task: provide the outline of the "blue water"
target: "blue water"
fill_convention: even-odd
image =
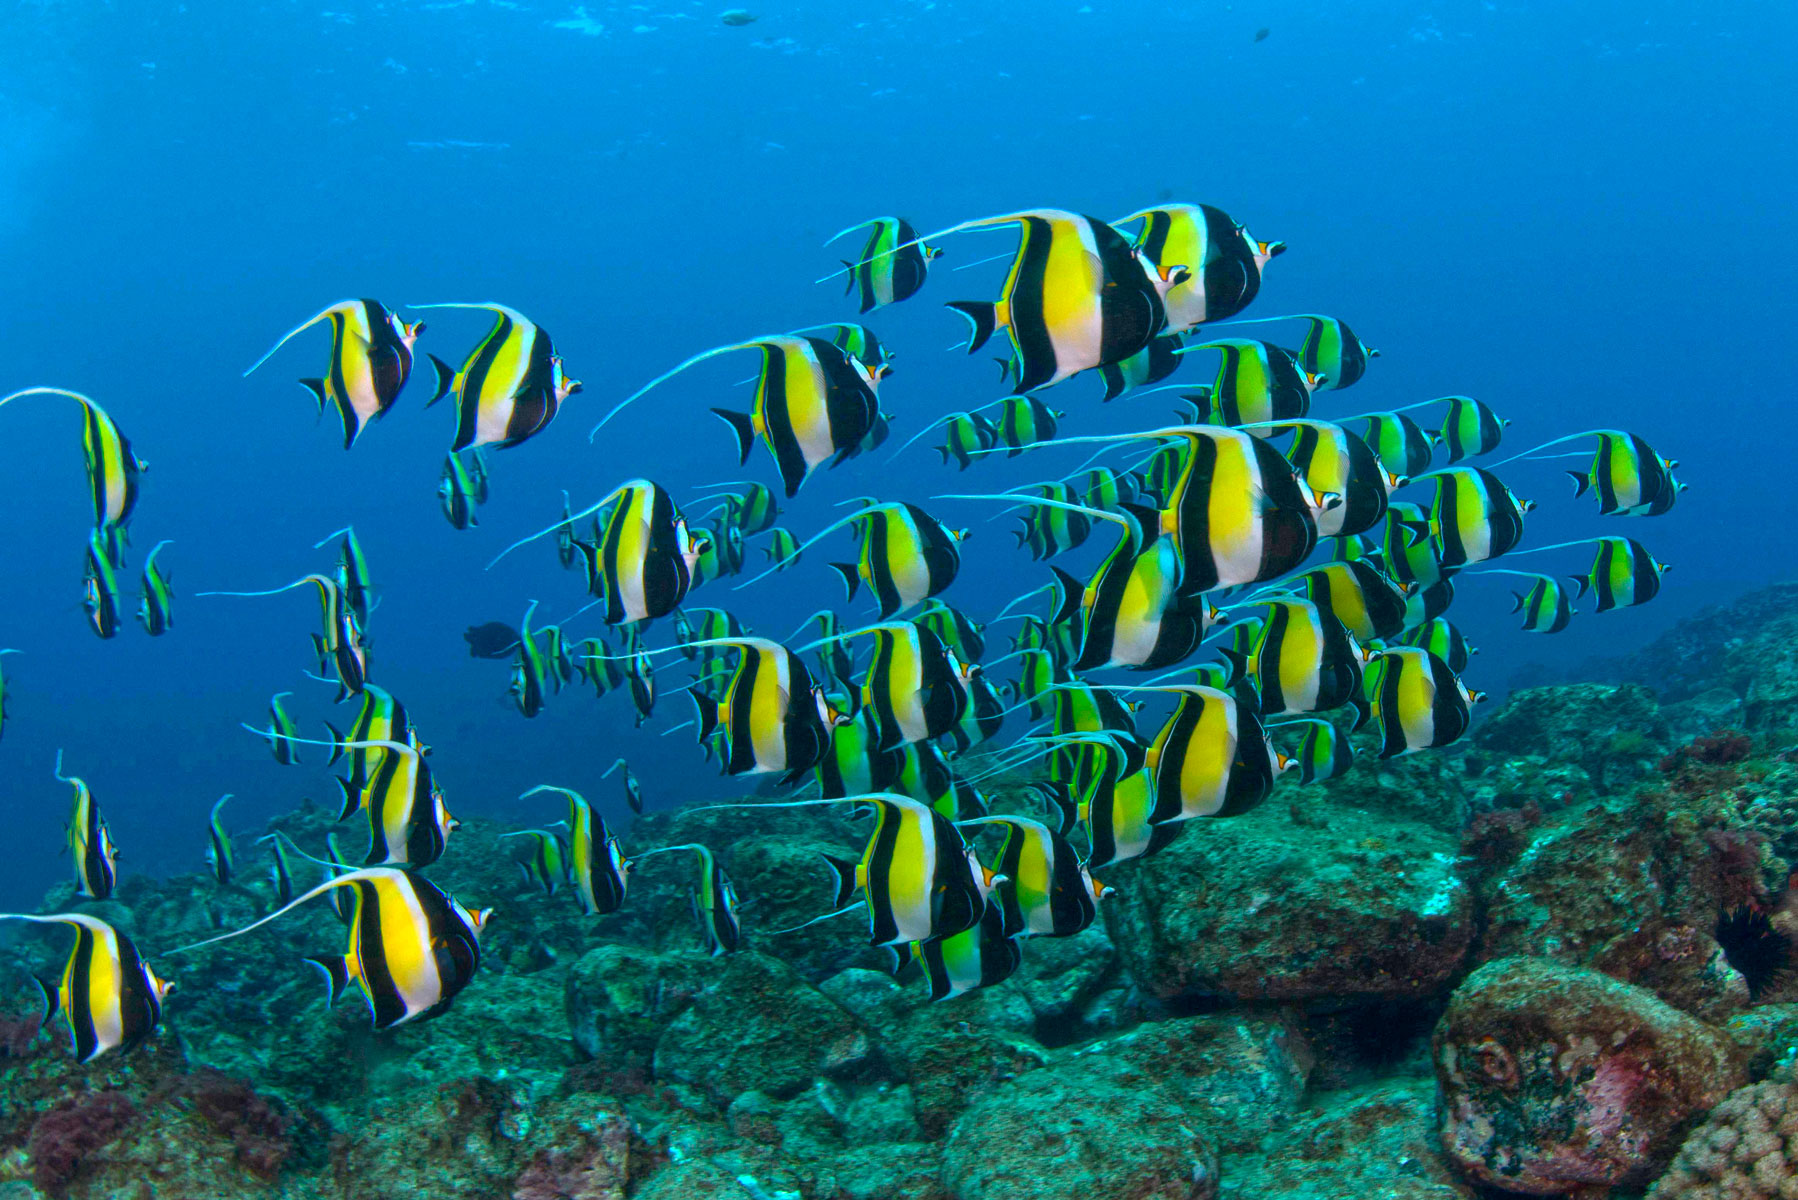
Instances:
[[[838,259],[820,243],[853,220],[899,212],[928,228],[1022,207],[1055,206],[1114,217],[1164,198],[1212,202],[1289,249],[1248,314],[1336,312],[1384,353],[1362,384],[1316,403],[1324,417],[1464,391],[1510,415],[1516,448],[1581,428],[1627,426],[1679,460],[1692,489],[1670,516],[1621,524],[1570,498],[1554,463],[1506,469],[1516,490],[1544,502],[1529,525],[1531,543],[1627,531],[1677,568],[1652,606],[1590,618],[1554,640],[1514,635],[1503,586],[1464,587],[1454,615],[1484,648],[1469,682],[1500,690],[1517,665],[1636,646],[1680,615],[1786,572],[1794,554],[1788,471],[1762,439],[1789,432],[1791,285],[1785,198],[1798,178],[1788,133],[1794,10],[1776,3],[1705,6],[1657,2],[1485,4],[766,3],[752,26],[724,27],[716,4],[394,3],[6,3],[0,95],[0,391],[42,383],[86,391],[107,406],[151,466],[133,528],[131,592],[143,551],[165,537],[178,596],[174,633],[97,641],[78,608],[88,512],[74,408],[47,400],[0,410],[0,629],[12,716],[0,748],[7,840],[0,906],[29,905],[57,875],[67,791],[50,776],[57,748],[99,795],[130,872],[197,866],[208,806],[230,791],[239,829],[332,788],[316,764],[283,770],[238,726],[283,689],[306,730],[350,716],[302,676],[317,610],[312,598],[197,599],[197,590],[271,588],[331,562],[310,543],[353,521],[383,596],[372,626],[374,678],[410,703],[455,812],[544,819],[513,797],[538,782],[571,784],[622,807],[597,774],[624,753],[657,804],[733,791],[670,726],[689,714],[677,694],[638,732],[625,697],[569,692],[527,722],[506,701],[507,666],[465,656],[466,624],[518,618],[530,597],[553,619],[585,601],[544,543],[484,572],[498,548],[557,517],[563,487],[582,505],[634,474],[683,490],[745,475],[708,406],[748,404],[749,356],[713,364],[652,395],[588,445],[586,429],[619,398],[689,353],[727,340],[855,316],[835,285],[813,285]],[[473,532],[451,530],[433,496],[454,414],[421,410],[423,380],[348,453],[291,379],[322,372],[329,337],[315,329],[246,380],[239,373],[284,331],[328,302],[366,294],[391,304],[502,300],[543,324],[585,390],[546,434],[494,458],[494,493]],[[954,240],[922,295],[869,321],[901,356],[881,396],[901,440],[930,418],[998,397],[991,362],[949,350],[964,328],[940,301],[994,296],[1005,265],[947,270],[1010,244],[992,233]],[[1029,456],[955,475],[921,444],[888,469],[883,454],[811,480],[781,521],[803,535],[855,494],[908,499],[1049,477],[1072,463]],[[778,637],[839,590],[823,562],[852,555],[846,535],[791,573],[734,593],[728,580],[694,593]],[[980,617],[1043,577],[983,509],[936,503],[941,516],[975,528],[963,577],[944,598]],[[1081,377],[1049,392],[1071,434],[1149,425],[1166,417],[1165,396],[1097,406],[1097,381]],[[486,328],[478,314],[434,313],[420,346],[456,363]],[[748,477],[775,478],[758,447]],[[1095,562],[1103,536],[1063,565]]]

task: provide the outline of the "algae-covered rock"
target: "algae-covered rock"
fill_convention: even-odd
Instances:
[[[763,954],[747,951],[707,962],[708,970],[688,1007],[670,1023],[656,1044],[653,1063],[657,1078],[677,1080],[703,1090],[723,1104],[752,1088],[776,1097],[792,1096],[823,1076],[855,1072],[868,1064],[875,1047],[867,1029],[852,1014],[808,984],[787,964]]]
[[[1177,1098],[1197,1124],[1227,1153],[1253,1146],[1294,1119],[1301,1106],[1313,1060],[1303,1035],[1279,1020],[1256,1016],[1221,1014],[1154,1021],[1125,1034],[1072,1049],[1063,1060],[1071,1069],[1107,1075],[1125,1084],[1144,1083]]]
[[[984,1095],[957,1120],[944,1146],[943,1181],[952,1200],[1090,1200],[1094,1197],[1128,1197],[1132,1200],[1203,1200],[1216,1194],[1218,1173],[1216,1152],[1178,1101],[1152,1086],[1126,1086],[1108,1075],[1077,1069],[1035,1071]]]
[[[1629,798],[1617,797],[1575,808],[1532,830],[1526,844],[1481,879],[1480,890],[1486,926],[1478,954],[1484,960],[1514,955],[1533,955],[1589,966],[1656,990],[1665,1000],[1717,1021],[1749,1003],[1747,984],[1729,964],[1712,933],[1720,916],[1753,899],[1764,884],[1757,846],[1728,824],[1719,808],[1644,789]]]
[[[567,976],[564,1001],[568,1030],[575,1044],[590,1057],[616,1071],[647,1068],[663,1030],[686,1010],[699,987],[698,960],[682,955],[667,955],[634,946],[610,944],[595,947],[577,962]]]
[[[1580,762],[1590,768],[1611,757],[1633,760],[1656,758],[1670,748],[1668,732],[1653,693],[1644,685],[1583,683],[1519,689],[1477,727],[1472,740],[1481,749],[1516,756],[1531,756],[1555,762]]]
[[[881,1053],[892,1069],[910,1082],[917,1119],[927,1136],[938,1137],[976,1097],[1048,1062],[1050,1055],[1029,1035],[1035,1024],[1034,1015],[1018,993],[999,988],[976,992],[951,1002],[932,1003],[925,992],[903,986],[878,972],[850,969],[821,984],[823,991],[856,1015],[880,1040]]]
[[[1727,1037],[1638,988],[1599,973],[1539,959],[1511,958],[1487,964],[1467,979],[1455,993],[1433,1037],[1444,1150],[1460,1170],[1476,1183],[1534,1195],[1555,1195],[1579,1189],[1646,1183],[1667,1162],[1687,1125],[1743,1081],[1743,1070]]]
[[[1197,821],[1185,836],[1118,879],[1119,894],[1104,907],[1107,928],[1134,983],[1160,1001],[1207,997],[1252,1001],[1354,1000],[1427,995],[1450,978],[1468,949],[1472,933],[1472,899],[1456,865],[1454,841],[1442,831],[1335,807],[1318,807],[1314,820],[1299,826],[1272,804],[1238,818]]]
[[[1221,1200],[1349,1200],[1360,1196],[1380,1200],[1472,1200],[1475,1191],[1452,1172],[1441,1153],[1435,1122],[1433,1085],[1423,1080],[1402,1079],[1326,1096],[1320,1111],[1303,1115],[1287,1128],[1274,1134],[1258,1152],[1226,1157]]]

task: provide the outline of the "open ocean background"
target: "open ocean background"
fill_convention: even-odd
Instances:
[[[310,543],[353,521],[383,597],[370,628],[375,679],[412,708],[453,811],[539,821],[554,815],[513,799],[535,783],[567,783],[622,814],[606,765],[628,756],[654,805],[731,792],[683,735],[657,736],[690,714],[667,659],[657,720],[638,732],[622,693],[597,702],[579,686],[528,722],[506,700],[507,664],[467,658],[461,630],[489,619],[515,624],[531,597],[552,620],[586,601],[545,542],[483,571],[499,548],[558,517],[563,487],[580,507],[637,474],[687,496],[713,480],[774,477],[764,449],[740,469],[710,405],[748,406],[747,354],[694,371],[632,408],[590,446],[585,431],[617,400],[693,351],[744,337],[855,316],[837,285],[811,284],[854,246],[819,248],[842,225],[890,212],[932,229],[983,214],[1054,205],[1110,219],[1163,198],[1210,202],[1288,247],[1245,317],[1316,311],[1342,316],[1383,355],[1353,390],[1319,394],[1313,415],[1329,417],[1466,392],[1510,416],[1513,451],[1576,429],[1624,426],[1676,459],[1691,490],[1669,516],[1623,526],[1570,499],[1560,463],[1513,464],[1501,474],[1537,501],[1525,545],[1627,532],[1675,567],[1652,606],[1589,617],[1553,640],[1518,635],[1502,583],[1463,584],[1453,615],[1483,649],[1467,680],[1494,693],[1529,662],[1566,667],[1642,644],[1680,616],[1791,572],[1793,283],[1789,197],[1797,181],[1788,86],[1798,10],[1784,3],[1362,3],[770,2],[743,28],[720,24],[718,4],[119,2],[0,2],[1,392],[42,383],[87,392],[107,407],[151,466],[131,533],[130,606],[143,553],[164,537],[177,591],[176,630],[153,641],[132,621],[113,642],[96,640],[78,608],[89,511],[75,407],[48,399],[0,410],[0,632],[11,717],[0,745],[0,908],[29,907],[58,876],[68,789],[51,778],[56,749],[94,787],[130,872],[190,869],[200,858],[208,807],[226,791],[240,831],[309,797],[332,800],[319,749],[284,770],[237,723],[263,721],[269,694],[284,690],[308,737],[352,715],[304,677],[315,598],[195,599],[196,590],[273,588],[332,561]],[[433,495],[455,418],[418,380],[347,455],[292,378],[321,373],[329,338],[315,329],[246,380],[239,373],[294,323],[349,295],[389,303],[501,300],[543,324],[585,390],[543,436],[494,458],[493,496],[471,533],[451,530]],[[949,270],[1010,244],[1004,234],[953,238],[921,295],[868,321],[900,356],[881,397],[901,442],[929,419],[999,397],[992,363],[949,349],[965,328],[940,302],[994,296],[1005,265]],[[780,521],[804,537],[849,497],[992,489],[1062,473],[1080,456],[1027,455],[957,475],[920,444],[888,469],[886,450],[811,480]],[[846,534],[792,571],[733,594],[728,579],[693,594],[777,638],[841,592],[824,562],[853,553]],[[1046,576],[981,509],[937,503],[932,511],[975,530],[949,601],[979,619]],[[1082,377],[1045,393],[1070,435],[1144,426],[1168,414],[1169,395],[1098,404],[1099,382]],[[420,347],[457,364],[486,328],[485,315],[434,312]],[[1108,537],[1060,562],[1084,575]],[[1176,377],[1207,382],[1211,356]]]

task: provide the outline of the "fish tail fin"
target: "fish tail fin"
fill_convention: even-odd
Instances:
[[[443,399],[452,389],[455,377],[455,371],[435,355],[427,352],[426,356],[432,365],[435,375],[435,386],[434,393],[424,405],[427,409]]]
[[[333,777],[342,794],[342,803],[337,821],[345,821],[354,815],[361,807],[360,797],[347,778],[339,777]]]
[[[701,744],[705,744],[712,733],[717,728],[719,715],[719,706],[716,700],[697,691],[688,691],[695,707],[697,716],[698,734],[696,741]]]
[[[328,734],[331,753],[326,766],[331,766],[338,762],[344,752],[344,744],[348,740],[343,733],[327,720],[324,724]]]
[[[311,394],[317,407],[318,415],[322,418],[325,405],[325,390],[323,378],[301,378],[297,382]]]
[[[996,305],[991,302],[969,301],[951,301],[945,305],[969,321],[971,327],[969,339],[966,349],[969,354],[976,352],[990,339],[997,326]]]
[[[334,1004],[339,1000],[347,989],[350,978],[350,968],[347,956],[312,956],[303,960],[320,969],[326,977],[329,990],[329,1003]]]
[[[1051,804],[1056,810],[1059,820],[1057,832],[1064,837],[1070,835],[1078,822],[1078,805],[1065,782],[1044,782],[1032,785],[1032,790]]]
[[[1591,586],[1591,581],[1585,576],[1568,576],[1576,590],[1575,600],[1584,598]]]
[[[950,452],[947,444],[935,447],[940,456],[941,464],[946,466],[950,458]]]
[[[825,853],[821,855],[832,875],[834,894],[832,907],[839,909],[849,905],[856,889],[858,863]]]
[[[1522,593],[1513,592],[1513,606],[1510,612],[1515,613],[1519,612],[1524,608],[1525,602],[1525,595]]]
[[[1051,565],[1050,569],[1054,575],[1057,594],[1057,602],[1055,610],[1048,622],[1052,627],[1073,619],[1079,613],[1084,593],[1084,586],[1066,571],[1058,567]]]
[[[57,1011],[60,1001],[60,986],[57,981],[48,977],[34,974],[32,978],[41,995],[42,1003],[41,1024],[47,1024]]]
[[[746,413],[717,408],[710,411],[725,422],[731,429],[737,441],[741,464],[746,463],[754,442],[755,434],[752,417]]]
[[[860,578],[854,565],[840,562],[833,562],[828,565],[839,574],[844,584],[846,591],[845,602],[853,601],[859,588]]]
[[[1582,497],[1587,490],[1590,482],[1588,477],[1577,472],[1567,471],[1566,473],[1573,482],[1575,490],[1574,494],[1575,498]]]

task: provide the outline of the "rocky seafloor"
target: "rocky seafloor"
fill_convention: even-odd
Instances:
[[[342,931],[322,905],[218,949],[158,964],[180,982],[162,1032],[137,1051],[75,1065],[60,1026],[40,1032],[27,976],[56,962],[67,939],[35,936],[5,949],[0,1029],[0,1197],[612,1200],[1231,1200],[1541,1196],[1798,1199],[1798,779],[1798,586],[1789,584],[1688,621],[1641,655],[1604,667],[1617,681],[1518,690],[1458,748],[1383,765],[1365,760],[1334,785],[1282,789],[1247,816],[1208,823],[1149,859],[1111,870],[1101,924],[1069,940],[1033,939],[1015,977],[944,1004],[892,979],[848,919],[775,939],[755,932],[796,924],[829,906],[818,852],[857,853],[855,826],[811,809],[651,813],[621,835],[631,851],[695,839],[713,845],[744,899],[745,949],[708,958],[687,911],[692,864],[675,855],[643,862],[624,913],[593,919],[523,883],[496,825],[468,819],[432,878],[463,899],[494,907],[476,980],[440,1018],[376,1034],[361,1003],[324,1004],[319,976],[298,959],[341,948]],[[123,878],[115,900],[87,907],[158,949],[246,923],[271,906],[260,878],[226,889],[201,875]],[[314,810],[276,823],[303,844],[319,845],[329,817]]]

